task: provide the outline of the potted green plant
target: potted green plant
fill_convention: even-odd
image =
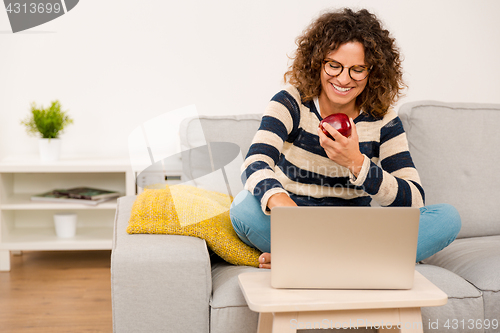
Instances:
[[[67,115],[67,111],[62,111],[60,102],[57,100],[52,102],[50,107],[46,108],[42,106],[38,108],[34,102],[31,105],[30,114],[25,119],[21,121],[21,124],[25,125],[29,135],[38,136],[40,137],[39,142],[40,156],[43,161],[51,161],[59,159],[61,142],[59,136],[68,125],[73,123],[73,120]]]

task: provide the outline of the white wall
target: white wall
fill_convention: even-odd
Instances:
[[[166,112],[190,104],[196,104],[200,114],[262,113],[269,99],[282,87],[282,77],[287,67],[287,55],[293,52],[295,38],[321,10],[346,6],[370,9],[379,16],[396,38],[405,57],[404,65],[409,89],[398,104],[421,99],[432,99],[446,101],[500,103],[500,19],[500,1],[436,0],[407,1],[397,0],[334,1],[318,0],[290,0],[218,1],[186,0],[180,1],[82,0],[73,10],[56,20],[23,32],[12,35],[6,12],[0,8],[0,157],[15,154],[37,153],[36,139],[28,136],[19,121],[27,115],[31,101],[46,105],[58,98],[76,122],[62,135],[64,142],[63,154],[86,154],[127,155],[127,135],[142,122]]]

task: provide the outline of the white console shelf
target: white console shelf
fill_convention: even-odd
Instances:
[[[112,249],[113,222],[118,200],[113,200],[92,206],[82,204],[50,202],[36,202],[29,200],[32,195],[49,191],[58,188],[67,188],[83,186],[99,188],[117,191],[122,195],[136,195],[135,175],[127,159],[114,159],[90,157],[71,157],[52,162],[41,162],[38,156],[9,157],[0,162],[0,271],[10,271],[10,251],[37,250],[89,250]],[[72,238],[57,238],[52,218],[56,212],[76,212],[78,220],[76,236]]]

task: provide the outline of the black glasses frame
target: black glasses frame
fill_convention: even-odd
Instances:
[[[371,67],[360,65],[355,65],[348,67],[346,67],[342,64],[338,62],[337,61],[324,59],[323,62],[323,68],[326,74],[331,77],[337,77],[342,74],[343,70],[346,68],[348,69],[348,73],[350,78],[355,81],[361,81],[367,78],[369,74],[373,67],[372,65]],[[367,72],[366,76],[362,79],[354,79],[351,75],[351,69],[354,67],[362,67],[367,70]],[[328,63],[333,63],[337,64],[341,66],[341,71],[336,75],[330,75],[327,71],[325,65]]]

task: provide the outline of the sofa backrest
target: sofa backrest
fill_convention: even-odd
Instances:
[[[182,153],[183,175],[189,184],[211,190],[225,193],[234,196],[244,187],[241,181],[241,166],[251,144],[253,138],[259,127],[262,118],[262,114],[245,114],[241,115],[219,116],[200,116],[184,120],[180,127],[180,138]],[[216,165],[223,159],[223,171]],[[217,143],[231,143],[235,145],[222,145],[217,146]],[[221,154],[226,154],[228,158],[220,158]],[[210,149],[202,149],[208,144],[210,144]],[[238,150],[235,157],[234,147]],[[218,154],[219,159],[213,157]],[[220,151],[221,146],[225,151]]]
[[[462,228],[458,238],[493,235],[500,235],[500,206],[499,202],[500,190],[500,155],[498,154],[500,146],[500,105],[484,104],[450,103],[431,101],[421,101],[403,104],[398,113],[408,137],[410,153],[420,175],[426,198],[426,205],[441,203],[450,203],[459,211],[462,221]]]

